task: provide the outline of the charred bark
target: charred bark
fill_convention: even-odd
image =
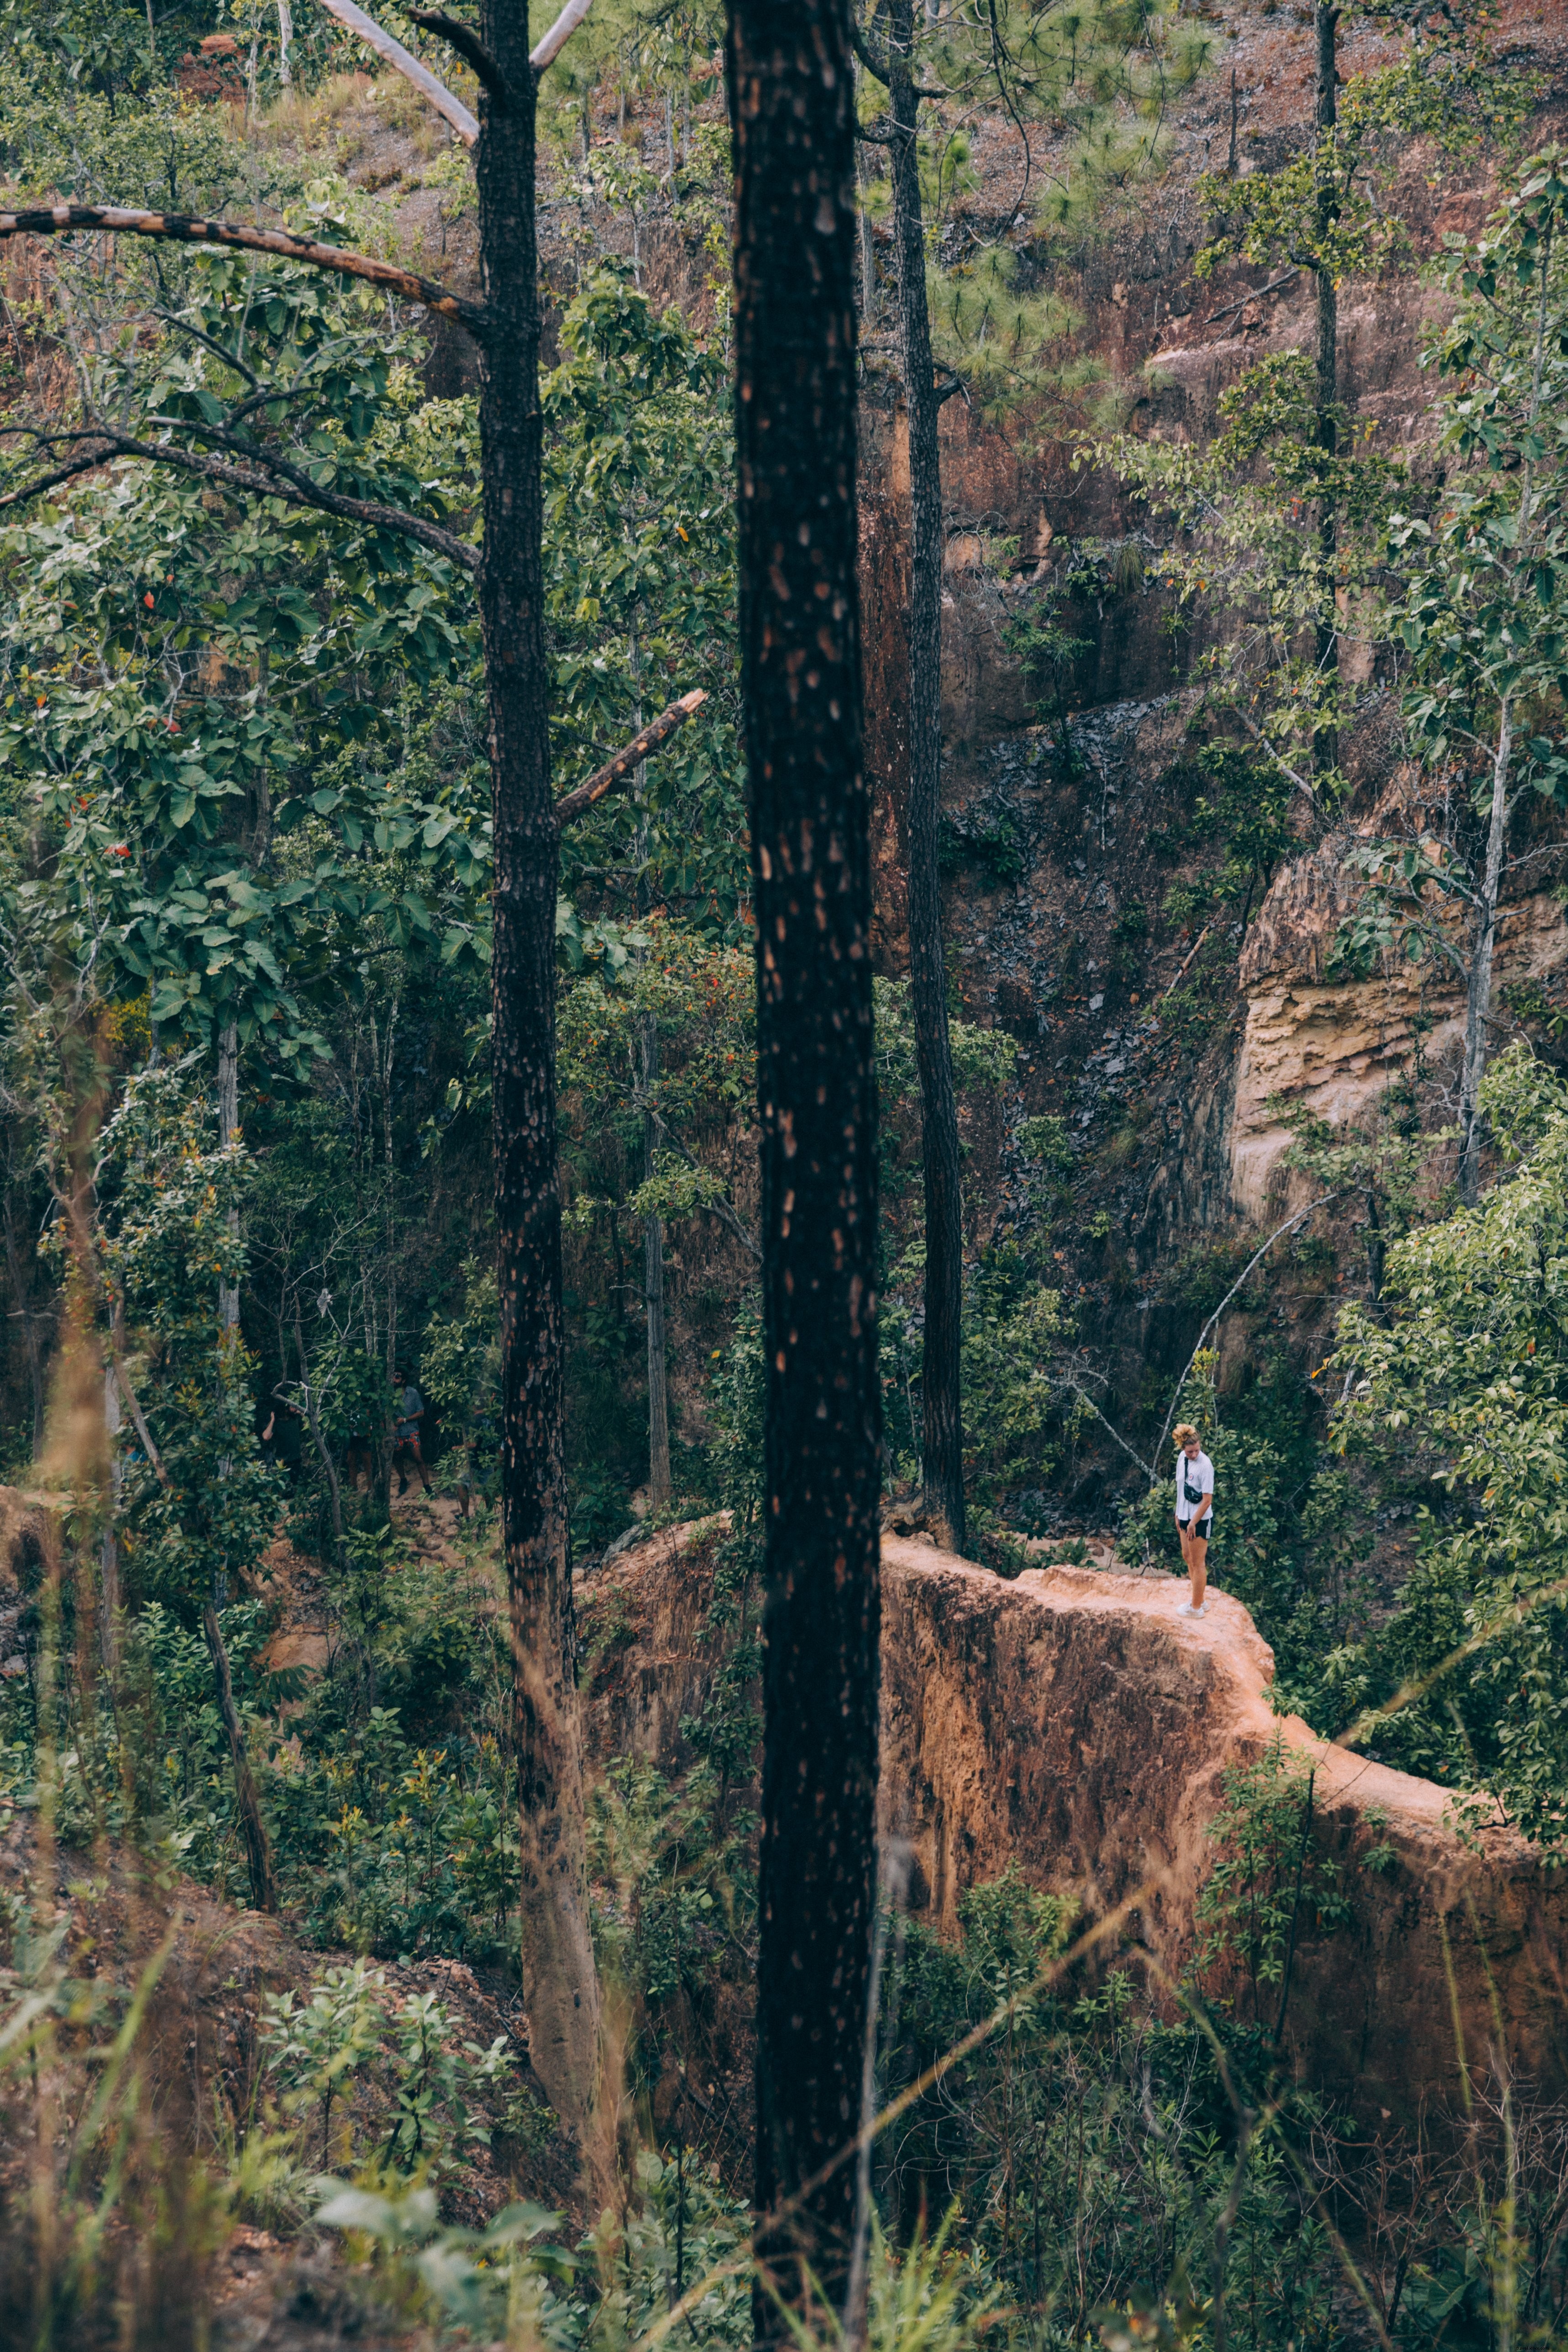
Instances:
[[[912,0],[892,0],[889,40],[890,149],[902,362],[909,430],[911,541],[908,841],[910,969],[921,1094],[926,1260],[922,1356],[922,1483],[926,1497],[944,1517],[952,1548],[962,1552],[965,1541],[961,1378],[963,1258],[962,1173],[955,1092],[949,1033],[939,867],[942,507],[936,389],[931,341],[916,132],[918,110]]]
[[[785,2343],[817,2293],[843,2312],[858,2224],[854,2143],[860,2113],[874,1910],[879,1611],[878,1511],[880,1419],[876,1332],[876,1114],[871,1003],[869,801],[861,770],[857,545],[853,72],[847,0],[730,0],[727,56],[737,167],[735,270],[742,657],[757,944],[765,1381],[764,1737],[757,2030],[758,2338]]]
[[[1337,28],[1341,11],[1319,0],[1315,12],[1316,56],[1315,126],[1318,142],[1316,226],[1320,257],[1316,272],[1316,415],[1318,444],[1327,460],[1333,461],[1338,448],[1337,289],[1333,270],[1322,258],[1322,248],[1338,217],[1337,169],[1331,144],[1337,123]],[[1328,486],[1320,503],[1319,530],[1322,602],[1317,629],[1316,655],[1320,678],[1338,680],[1339,643],[1335,591],[1338,542],[1337,500]],[[1320,774],[1338,764],[1338,725],[1320,725],[1314,735],[1313,766]]]
[[[581,2131],[595,2096],[598,2059],[598,1991],[588,1925],[582,1764],[574,1674],[563,1433],[563,1323],[554,1047],[554,922],[558,879],[558,816],[551,794],[542,599],[539,310],[534,190],[535,79],[529,61],[527,10],[484,0],[479,34],[510,95],[504,110],[481,91],[482,132],[476,152],[481,267],[489,317],[481,352],[480,415],[484,534],[479,582],[487,682],[494,821],[493,1085],[495,1179],[502,1349],[502,1512],[513,1658],[521,1822],[521,1900],[523,1989],[531,2061],[562,2121]]]

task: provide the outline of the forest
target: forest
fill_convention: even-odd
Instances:
[[[1568,19],[1508,0],[478,0],[462,14],[354,0],[0,0],[0,2352],[655,2352],[662,2344],[873,2352],[1516,2352],[1568,2339]]]

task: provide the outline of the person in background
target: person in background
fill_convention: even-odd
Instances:
[[[393,1463],[398,1476],[398,1495],[407,1493],[406,1463],[410,1458],[416,1467],[424,1491],[429,1493],[429,1476],[423,1459],[420,1440],[420,1424],[426,1411],[422,1397],[405,1369],[399,1368],[394,1373],[394,1403],[395,1411]]]
[[[1201,1617],[1206,1614],[1206,1557],[1214,1523],[1215,1469],[1212,1461],[1202,1449],[1199,1433],[1192,1424],[1183,1423],[1173,1432],[1177,1447],[1175,1518],[1184,1558],[1191,1579],[1191,1600],[1182,1604],[1178,1613]]]

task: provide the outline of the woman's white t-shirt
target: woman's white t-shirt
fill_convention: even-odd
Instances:
[[[1179,1519],[1184,1521],[1194,1518],[1202,1510],[1205,1498],[1212,1496],[1215,1489],[1215,1471],[1211,1459],[1201,1450],[1195,1459],[1190,1459],[1184,1450],[1178,1453],[1176,1467],[1176,1513]]]

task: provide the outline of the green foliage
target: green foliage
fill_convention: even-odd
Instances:
[[[259,2032],[266,2074],[277,2086],[288,2109],[320,2122],[320,2166],[325,2170],[335,2158],[331,2131],[333,2106],[351,2095],[353,2080],[378,2046],[379,2020],[373,1998],[384,1986],[384,1979],[360,1961],[352,1967],[329,1969],[303,2003],[291,1989],[265,1999]]]
[[[461,1311],[447,1318],[435,1313],[426,1326],[420,1353],[420,1376],[424,1391],[437,1408],[448,1431],[458,1438],[454,1477],[460,1492],[493,1501],[499,1473],[500,1349],[498,1286],[494,1271],[469,1259],[463,1270],[464,1292]]]
[[[1479,144],[1512,150],[1541,94],[1540,76],[1510,68],[1490,48],[1484,26],[1450,13],[1445,16],[1410,16],[1406,53],[1389,66],[1348,77],[1337,105],[1338,121],[1278,169],[1239,176],[1208,173],[1201,183],[1204,200],[1219,233],[1196,258],[1196,274],[1207,277],[1219,260],[1232,254],[1270,266],[1283,260],[1340,279],[1371,271],[1410,250],[1405,225],[1386,201],[1397,166],[1399,139],[1428,137],[1450,158],[1470,157]]]
[[[1510,1816],[1555,1856],[1563,1848],[1568,1758],[1563,1746],[1568,1529],[1563,1491],[1568,1415],[1563,1401],[1563,1345],[1553,1309],[1568,1199],[1568,1093],[1521,1046],[1501,1056],[1483,1083],[1482,1102],[1510,1168],[1474,1211],[1413,1232],[1389,1248],[1383,1320],[1353,1302],[1341,1315],[1338,1349],[1327,1368],[1348,1384],[1335,1426],[1341,1445],[1427,1487],[1431,1499],[1419,1519],[1420,1565],[1387,1624],[1333,1664],[1346,1717],[1363,1709],[1357,1735],[1391,1758],[1469,1790],[1491,1789]]]
[[[1215,2044],[1191,2018],[1165,2024],[1124,1965],[1089,1990],[1060,1969],[1069,1916],[1057,1898],[1037,1893],[1012,1871],[961,1899],[962,1942],[950,1945],[917,1920],[901,1922],[887,1964],[879,2070],[881,2096],[888,2101],[990,2021],[993,2030],[942,2067],[887,2135],[879,2149],[879,2193],[894,2236],[912,2231],[921,2210],[958,2210],[970,2260],[1021,2305],[1046,2345],[1067,2347],[1094,2341],[1137,2296],[1186,2301],[1186,2279],[1214,2279],[1214,2223],[1237,2183],[1237,2229],[1224,2253],[1228,2340],[1261,2351],[1286,2340],[1316,2349],[1334,2343],[1332,2252],[1321,2223],[1304,2218],[1281,2137],[1270,2123],[1250,2142],[1241,2168]]]
[[[278,1482],[261,1460],[253,1426],[249,1359],[237,1333],[224,1330],[218,1316],[219,1284],[237,1285],[246,1263],[237,1223],[247,1171],[244,1145],[216,1146],[208,1107],[194,1097],[194,1072],[188,1061],[129,1081],[121,1105],[103,1130],[97,1181],[102,1213],[98,1234],[102,1293],[111,1321],[124,1326],[140,1359],[136,1378],[146,1423],[163,1465],[160,1477],[128,1413],[118,1449],[122,1482],[118,1516],[129,1585],[143,1600],[159,1600],[186,1621],[199,1612],[227,1570],[256,1561],[267,1546],[276,1508]]]
[[[573,829],[563,845],[567,896],[604,898],[607,869],[622,866],[634,908],[654,898],[725,937],[736,937],[746,868],[736,729],[732,449],[721,355],[699,341],[676,310],[657,317],[647,299],[606,266],[588,274],[562,321],[563,359],[541,386],[545,425],[546,613],[555,666],[555,763],[563,790],[580,780],[678,693],[700,686],[710,700],[647,769],[634,796],[610,795]]]
[[[1397,584],[1389,594],[1388,626],[1408,668],[1405,717],[1408,739],[1445,798],[1434,823],[1361,845],[1352,861],[1369,884],[1336,941],[1341,959],[1353,971],[1389,952],[1467,973],[1475,909],[1486,884],[1493,802],[1500,793],[1505,832],[1519,810],[1568,798],[1568,756],[1562,739],[1561,701],[1568,684],[1568,542],[1562,521],[1568,455],[1562,394],[1568,373],[1568,167],[1555,148],[1524,161],[1479,240],[1451,245],[1445,279],[1456,307],[1428,355],[1441,380],[1436,404],[1442,445],[1454,457],[1432,510],[1395,512],[1388,523],[1389,559]],[[1516,857],[1504,856],[1503,877],[1516,870]]]
[[[1208,1830],[1215,1853],[1200,1894],[1196,1916],[1202,1937],[1197,1957],[1198,1970],[1225,1981],[1238,1972],[1250,1994],[1251,2022],[1279,2036],[1289,1992],[1288,1974],[1294,1947],[1311,1930],[1331,1933],[1349,1920],[1352,1911],[1340,1869],[1316,1845],[1311,1769],[1279,1734],[1257,1763],[1227,1769],[1222,1779],[1223,1799]]]

